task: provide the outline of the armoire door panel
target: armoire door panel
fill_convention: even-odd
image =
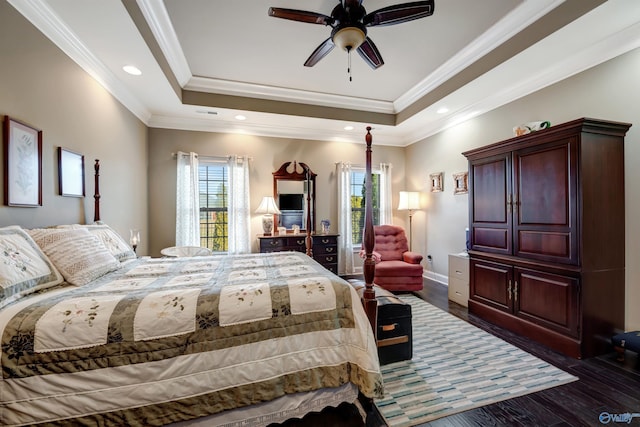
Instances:
[[[513,255],[568,264],[578,264],[578,243],[575,231],[577,226],[577,199],[576,142],[575,138],[565,138],[536,147],[520,150],[514,153],[514,185],[517,190],[517,201],[513,226]]]
[[[518,269],[516,267],[514,275],[517,291],[517,299],[515,303],[515,314],[533,322],[569,335],[577,335],[578,315],[577,311],[578,303],[578,279],[535,271]]]
[[[472,260],[470,267],[470,274],[472,286],[470,290],[471,292],[471,298],[493,306],[504,311],[511,311],[512,296],[510,292],[510,288],[512,271],[511,267],[496,263]]]
[[[497,251],[506,253],[510,252],[510,245],[509,243],[510,235],[506,229],[502,228],[491,228],[475,227],[473,230],[473,240],[475,249],[495,252]]]
[[[510,214],[507,210],[508,182],[508,175],[510,172],[508,168],[508,163],[506,158],[501,158],[494,161],[477,164],[473,165],[471,182],[473,186],[473,221],[477,223],[487,223],[506,224],[510,219]]]
[[[559,146],[538,151],[517,154],[517,220],[517,225],[539,225],[570,226],[570,210],[569,203],[570,199],[569,160],[569,147],[566,143]]]
[[[519,251],[518,256],[535,255],[542,255],[567,259],[571,256],[571,233],[557,233],[541,231],[521,231],[518,233]]]

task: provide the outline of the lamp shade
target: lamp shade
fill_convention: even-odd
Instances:
[[[274,198],[269,196],[265,196],[256,210],[255,213],[264,214],[279,214],[281,213],[276,204]]]
[[[420,209],[420,192],[404,191],[399,192],[400,198],[398,210],[413,210]]]

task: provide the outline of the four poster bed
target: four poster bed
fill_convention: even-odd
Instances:
[[[365,226],[365,286],[362,304],[355,288],[304,254],[292,252],[176,258],[137,258],[125,241],[106,224],[100,223],[99,162],[95,160],[95,224],[60,226],[29,230],[16,226],[0,228],[0,245],[4,256],[0,286],[0,330],[1,334],[0,425],[60,424],[65,425],[267,425],[345,402],[354,402],[359,394],[369,400],[382,396],[383,387],[374,334],[377,305],[372,285],[374,274],[372,208],[367,204]],[[367,127],[366,174],[371,177],[371,133]],[[371,195],[371,179],[366,179],[366,192]]]

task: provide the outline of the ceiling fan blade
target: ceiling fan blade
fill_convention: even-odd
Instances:
[[[293,9],[270,7],[268,10],[268,15],[274,17],[296,21],[308,23],[328,25],[332,25],[334,21],[333,18],[323,14],[307,11]]]
[[[363,43],[357,48],[357,50],[361,57],[374,69],[376,69],[385,64],[379,51],[376,46],[368,36]]]
[[[399,4],[379,9],[368,14],[363,19],[363,24],[368,27],[373,26],[378,26],[393,25],[430,16],[434,13],[434,4],[435,0],[422,1]]]
[[[309,57],[304,64],[304,66],[311,67],[313,66],[328,54],[335,46],[330,36],[329,38],[319,45]]]

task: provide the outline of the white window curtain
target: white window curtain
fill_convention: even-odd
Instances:
[[[198,154],[193,152],[187,153],[178,151],[177,158],[176,212],[176,246],[200,246],[199,209]]]
[[[351,201],[351,177],[352,167],[350,163],[341,162],[336,164],[337,171],[338,201],[338,228],[339,232],[338,245],[339,258],[338,274],[353,274],[355,269],[354,266],[354,257],[352,245]]]
[[[228,161],[229,179],[228,206],[228,254],[234,254],[251,253],[250,225],[250,210],[249,167],[249,156],[234,156],[229,157]]]
[[[392,209],[392,204],[391,200],[392,196],[391,183],[391,164],[381,163],[380,166],[380,198],[379,202],[380,216],[380,224],[393,224]]]

